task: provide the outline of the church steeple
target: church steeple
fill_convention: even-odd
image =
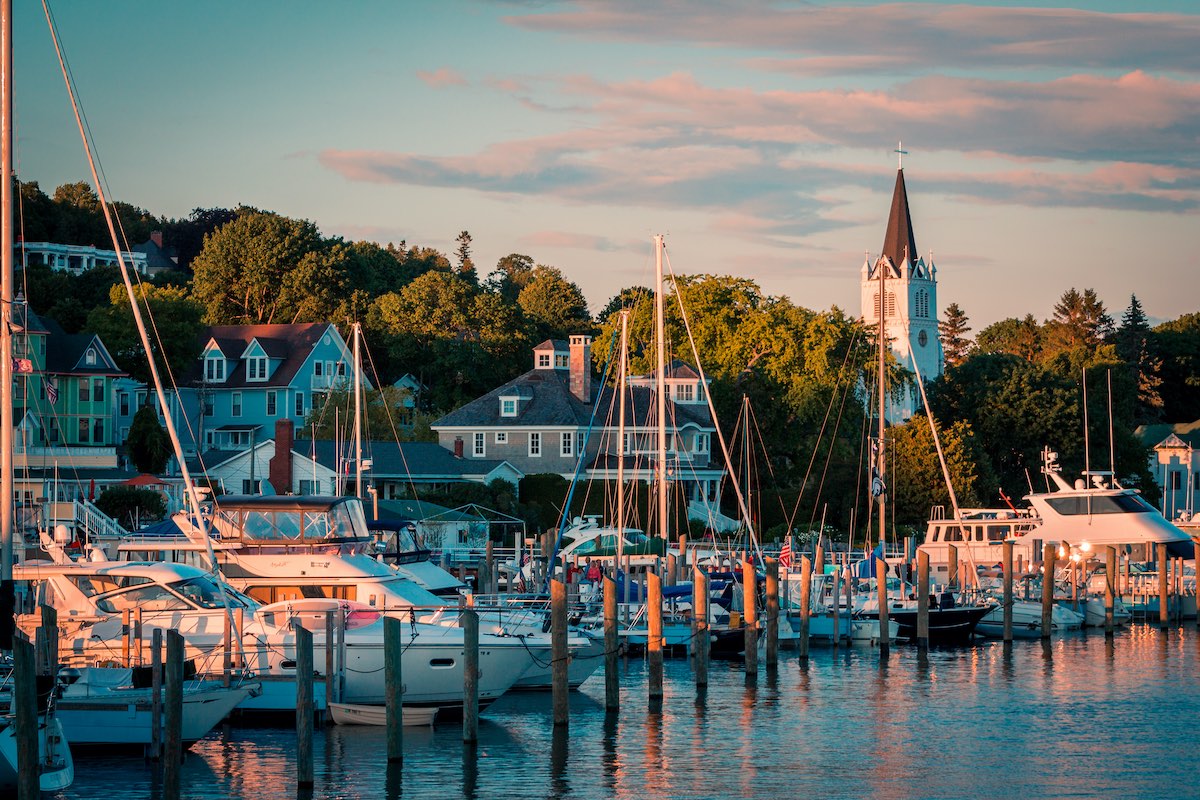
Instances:
[[[903,169],[898,169],[891,207],[881,254],[889,257],[897,271],[907,258],[911,267],[918,258],[906,190]]]

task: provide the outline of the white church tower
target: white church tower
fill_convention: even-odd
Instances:
[[[939,336],[936,273],[931,254],[928,263],[922,258],[916,248],[903,171],[902,162],[897,174],[888,222],[881,254],[873,262],[869,252],[861,268],[861,312],[864,323],[872,329],[878,329],[880,309],[880,279],[886,269],[885,327],[894,354],[900,364],[927,383],[944,373],[943,355]],[[922,406],[919,390],[913,387],[899,400],[888,400],[892,410],[889,415],[893,422],[903,422]]]

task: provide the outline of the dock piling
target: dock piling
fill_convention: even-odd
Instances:
[[[1158,578],[1159,612],[1159,625],[1166,628],[1169,624],[1169,595],[1168,572],[1168,559],[1166,546],[1161,544],[1157,546]]]
[[[554,726],[567,726],[569,722],[568,652],[567,643],[567,586],[559,580],[552,580],[550,586],[551,592],[551,639],[553,722]]]
[[[709,629],[709,578],[707,573],[697,565],[693,573],[693,640],[692,644],[696,690],[703,690],[708,685],[708,665],[710,638]]]
[[[927,648],[929,643],[929,603],[930,591],[929,558],[928,553],[923,550],[918,550],[917,557],[918,586],[917,591],[917,642],[918,648],[923,650]],[[886,634],[881,628],[881,638]]]
[[[743,597],[744,647],[745,645],[744,659],[746,678],[756,677],[758,670],[758,657],[757,644],[758,640],[757,617],[757,577],[754,563],[744,559],[741,564]]]
[[[1003,641],[1010,644],[1013,640],[1013,581],[1014,577],[1013,568],[1014,541],[1006,539],[1002,544],[1003,570]]]
[[[1056,546],[1051,543],[1045,543],[1043,549],[1042,600],[1041,639],[1049,639],[1052,632],[1052,616],[1054,601],[1055,568]]]
[[[647,590],[646,595],[647,625],[648,685],[649,698],[652,704],[663,699],[663,618],[662,585],[660,576],[656,573],[647,571]]]
[[[779,620],[779,563],[777,559],[771,558],[765,558],[766,576],[766,638],[765,661],[768,670],[776,669],[778,662]]]
[[[178,798],[180,794],[181,768],[183,754],[182,731],[185,640],[177,630],[168,630],[166,636],[165,694],[164,713],[165,719],[163,765],[164,797]]]
[[[474,745],[478,740],[479,712],[479,614],[470,608],[461,612],[459,621],[463,630],[464,646],[463,743]],[[557,592],[565,609],[565,585],[555,580],[552,584],[552,592]],[[556,698],[556,717],[557,715],[557,696]]]
[[[389,763],[403,762],[403,718],[402,693],[403,689],[402,674],[403,632],[402,621],[395,617],[385,617],[384,622],[385,679],[385,693],[387,753],[387,759]]]
[[[604,655],[605,685],[605,708],[607,713],[614,714],[619,711],[620,699],[620,691],[618,669],[618,660],[619,640],[617,628],[617,609],[616,584],[611,576],[605,576],[603,579]]]
[[[163,681],[163,633],[161,629],[156,627],[152,632],[151,641],[151,687],[152,693],[151,704],[152,720],[149,758],[153,761],[158,761],[162,756],[163,712],[163,699],[162,695]]]
[[[314,662],[313,655],[313,637],[311,631],[304,628],[298,619],[293,619],[292,623],[295,640],[295,671],[297,706],[296,715],[297,747],[297,784],[301,787],[312,787],[314,782],[313,740],[314,710],[313,673]],[[170,646],[170,633],[168,639],[168,651]]]
[[[878,558],[875,564],[878,595],[880,634],[879,644],[881,655],[886,656],[890,649],[890,614],[887,584],[888,566],[884,558]],[[848,602],[847,613],[853,613],[853,606]]]
[[[18,631],[12,642],[14,682],[12,702],[14,717],[17,759],[17,795],[20,800],[37,800],[40,796],[38,728],[39,729],[36,681],[36,658],[35,647]]]
[[[807,661],[809,654],[809,636],[811,609],[811,594],[812,564],[807,556],[802,556],[800,564],[800,584],[799,597],[800,619],[799,656],[802,661]]]
[[[1116,547],[1105,547],[1106,566],[1105,571],[1105,587],[1104,602],[1105,612],[1104,629],[1106,638],[1113,638],[1115,623],[1114,615],[1115,599],[1115,585],[1117,557]]]

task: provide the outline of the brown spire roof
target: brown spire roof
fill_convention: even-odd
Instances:
[[[897,175],[886,232],[881,254],[890,257],[894,266],[898,270],[907,257],[910,263],[915,263],[918,252],[916,248],[906,191],[903,170],[899,168]]]

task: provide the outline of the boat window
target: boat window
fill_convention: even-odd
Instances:
[[[1060,497],[1046,499],[1047,503],[1058,513],[1066,516],[1083,515],[1143,513],[1155,510],[1138,496],[1130,494],[1119,494],[1117,495]]]
[[[190,610],[190,606],[181,598],[173,594],[163,586],[155,584],[118,593],[99,599],[96,604],[99,609],[107,613],[119,613],[137,608],[152,612],[161,611]]]
[[[975,535],[974,540],[978,542],[984,541],[984,526],[975,526]]]
[[[152,582],[148,577],[136,576],[89,575],[83,576],[71,576],[70,579],[83,594],[90,597],[119,589],[145,584]]]
[[[963,540],[962,532],[958,526],[948,526],[945,532],[946,534],[943,541],[951,541],[955,542]]]
[[[1011,526],[1007,525],[991,525],[987,527],[987,541],[992,542],[1003,541],[1010,536]]]
[[[932,537],[930,542],[937,542],[940,540],[941,530],[940,526],[934,528]]]

